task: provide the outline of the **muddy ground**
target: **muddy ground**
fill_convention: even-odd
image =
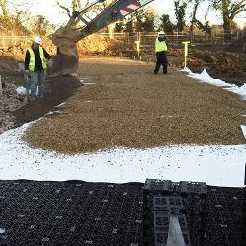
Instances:
[[[246,109],[245,102],[240,101],[239,97],[220,88],[202,84],[188,78],[174,69],[169,69],[168,75],[153,75],[153,64],[109,58],[89,58],[81,61],[79,72],[79,76],[85,82],[85,86],[79,88],[76,94],[68,100],[63,114],[38,121],[33,127],[28,130],[24,139],[29,142],[32,146],[50,149],[65,153],[75,153],[92,151],[119,146],[141,148],[172,144],[241,144],[246,142],[240,130],[240,124],[246,124],[246,120],[239,114]]]

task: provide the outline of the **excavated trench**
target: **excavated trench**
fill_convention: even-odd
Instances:
[[[45,84],[45,95],[44,97],[31,102],[25,105],[19,109],[13,112],[16,119],[16,128],[24,124],[35,120],[43,116],[54,109],[54,107],[62,103],[68,98],[73,95],[78,87],[82,85],[79,80],[75,77],[70,75],[66,75],[64,76],[60,76],[52,78],[48,78]]]
[[[52,57],[53,63],[52,67],[48,69],[48,74],[51,74],[45,82],[45,96],[32,102],[26,103],[23,97],[16,95],[16,87],[24,85],[24,79],[23,72],[21,72],[20,67],[21,61],[11,58],[2,56],[0,59],[0,73],[2,85],[2,88],[0,96],[0,134],[9,129],[20,126],[24,124],[35,120],[43,116],[47,113],[54,110],[54,106],[55,106],[63,102],[68,98],[73,95],[77,88],[82,85],[76,76],[69,75],[76,73],[78,65],[78,60],[76,55],[64,55],[64,46],[61,50],[63,53],[59,52],[57,56]],[[71,50],[76,53],[76,49]]]
[[[77,88],[82,85],[76,76],[72,76],[77,73],[79,60],[78,55],[77,47],[75,42],[68,39],[58,38],[57,39],[53,39],[53,43],[57,46],[57,55],[52,58],[53,64],[48,68],[48,72],[51,76],[45,81],[45,94],[44,98],[40,98],[27,104],[23,107],[17,110],[13,113],[16,119],[16,127],[23,125],[25,123],[33,121],[43,116],[51,111],[53,111],[54,107],[65,101],[68,98],[73,95]]]

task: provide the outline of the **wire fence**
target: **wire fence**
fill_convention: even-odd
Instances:
[[[183,47],[183,41],[189,41],[193,47],[225,47],[233,43],[233,41],[236,45],[238,40],[245,40],[244,43],[240,49],[245,51],[246,47],[246,37],[245,32],[238,31],[230,34],[226,34],[221,32],[214,32],[209,35],[204,33],[193,33],[193,36],[189,33],[180,33],[166,34],[167,42],[169,47],[174,48],[179,48]],[[157,36],[157,32],[150,32],[146,33],[140,32],[133,33],[99,33],[104,38],[116,41],[121,41],[123,49],[121,49],[120,55],[132,56],[133,55],[139,57],[143,55],[145,56],[149,56],[153,55],[155,40]],[[224,41],[229,40],[231,41]]]
[[[189,33],[179,33],[167,34],[166,36],[171,45],[175,45],[180,44],[184,41],[190,41],[195,44],[198,43],[202,43],[206,44],[209,43],[213,43],[224,44],[225,36],[231,36],[231,41],[239,40],[243,37],[245,37],[245,33],[238,31],[231,34],[225,34],[221,32],[219,33],[211,33],[210,35],[203,33],[198,33],[200,34],[195,33],[192,35]],[[152,44],[157,36],[157,32],[135,32],[133,33],[97,33],[102,37],[113,40],[118,40],[128,44],[129,45],[136,41],[140,41],[142,45]],[[0,36],[0,48],[6,48],[17,44],[24,41],[29,41],[33,38],[29,36]]]
[[[184,41],[190,41],[195,44],[198,43],[202,43],[206,44],[208,43],[215,44],[213,43],[219,44],[223,44],[228,43],[224,40],[231,40],[228,42],[232,42],[240,39],[245,36],[245,32],[238,31],[230,34],[221,33],[211,33],[210,35],[203,33],[195,33],[191,35],[190,33],[180,33],[166,34],[167,39],[170,43],[175,45],[180,44]],[[100,33],[98,34],[102,36],[113,40],[118,40],[123,41],[129,44],[136,42],[134,41],[139,41],[144,45],[153,43],[158,33],[154,32],[150,32],[146,33],[140,32],[136,32],[134,33]]]
[[[135,32],[133,33],[98,33],[98,35],[105,39],[114,41],[118,41],[121,43],[124,50],[121,49],[122,52],[127,53],[134,51],[139,55],[140,51],[144,51],[144,53],[148,54],[153,52],[154,45],[157,34],[156,32]],[[221,32],[213,32],[209,35],[204,33],[193,33],[193,36],[189,33],[175,33],[166,35],[168,44],[171,47],[175,48],[182,47],[182,42],[186,41],[190,41],[193,46],[221,45],[229,44],[225,40],[226,35]],[[10,47],[16,47],[22,43],[29,44],[33,37],[27,36],[0,36],[0,49],[3,50],[7,49]],[[230,34],[230,38],[231,42],[239,40],[242,40],[243,36],[246,39],[245,32],[237,31]]]

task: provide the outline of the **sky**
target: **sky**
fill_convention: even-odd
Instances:
[[[56,4],[57,0],[32,0],[32,4],[30,8],[31,12],[32,12],[36,14],[41,14],[48,17],[52,22],[56,24],[60,24],[66,21],[67,16],[58,8]],[[170,15],[172,21],[175,22],[174,7],[174,0],[156,0],[152,2],[149,6],[155,9],[157,13],[161,15],[161,14],[165,13]],[[208,16],[208,20],[209,20],[211,24],[221,24],[222,22],[221,18],[220,18],[219,14],[216,13],[212,11]],[[199,7],[198,14],[198,19],[204,22],[205,18],[204,17],[208,6],[207,2],[205,2]],[[242,26],[246,25],[246,18],[242,18],[238,17],[240,18],[236,18],[236,22],[240,24]],[[70,5],[67,3],[71,3],[71,0],[59,0],[59,3],[60,2],[66,6]],[[23,1],[27,1],[25,0],[13,0],[13,2],[16,2],[20,4]],[[241,16],[245,16],[246,17],[246,13],[242,13]],[[189,14],[189,12],[187,16],[191,15]]]

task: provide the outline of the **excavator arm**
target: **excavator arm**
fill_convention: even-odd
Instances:
[[[108,25],[121,20],[126,16],[152,2],[154,0],[117,0],[107,7],[101,11],[101,13],[91,20],[88,13],[96,5],[105,2],[105,0],[96,0],[87,5],[83,10],[76,12],[75,11],[65,27],[59,28],[51,37],[52,41],[57,47],[57,56],[55,60],[53,69],[57,73],[66,74],[70,74],[76,72],[78,64],[78,57],[76,43],[80,40],[94,33],[95,33],[108,26]],[[79,23],[83,24],[78,27],[78,26]]]

